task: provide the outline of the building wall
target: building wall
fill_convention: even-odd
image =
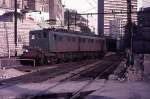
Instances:
[[[11,55],[14,55],[15,50],[14,37],[14,19],[13,14],[4,16],[2,15],[5,13],[7,13],[9,12],[5,9],[2,8],[8,8],[9,10],[14,8],[14,0],[0,0],[0,5],[1,9],[0,10],[5,10],[3,11],[5,12],[0,14],[0,43],[1,41],[0,48],[0,57],[3,56],[8,56],[9,51]],[[45,13],[44,14],[46,15],[46,19],[50,14],[50,19],[54,19],[56,20],[56,24],[54,25],[62,26],[60,25],[64,25],[64,8],[61,2],[61,0],[18,0],[18,8],[22,9],[26,6],[31,7],[32,10],[38,10],[39,12],[36,13],[40,13],[41,10],[42,11],[41,14]],[[28,19],[26,18],[28,17],[23,17],[23,19],[22,20],[18,19],[18,28],[17,26],[18,32],[18,45],[17,47],[18,55],[22,53],[22,47],[25,45],[29,45],[29,31],[32,30],[36,29],[47,28],[49,25],[42,24],[43,21],[39,21],[41,22],[40,25],[38,20],[38,22],[34,20]],[[38,19],[44,16],[37,16],[39,17],[34,19]],[[49,3],[50,4],[52,4],[51,8],[49,8]],[[48,15],[49,9],[51,13]],[[32,12],[33,16],[35,15]],[[13,11],[12,9],[11,12]],[[4,5],[5,4],[7,5]]]
[[[65,16],[64,14],[65,20],[64,18],[65,22],[65,26],[71,30],[78,31],[87,32],[91,32],[91,30],[88,25],[88,20],[82,16],[80,15],[79,14],[76,10],[70,9],[65,9]]]
[[[138,24],[138,31],[137,33],[133,35],[133,51],[137,53],[150,54],[150,7],[148,8],[141,9],[141,10],[138,14],[138,21],[139,19]]]
[[[62,4],[61,0],[17,0],[18,9],[19,8],[21,9],[28,8],[33,11],[38,11],[50,13],[49,16],[50,20],[56,20],[55,24],[53,25],[57,25],[61,26],[59,25],[63,26],[64,24],[64,8]],[[5,8],[13,9],[14,7],[14,1],[16,0],[0,0],[0,7]]]
[[[145,8],[140,11],[138,15],[139,24],[138,22],[139,25],[140,31],[141,34],[142,32],[142,36],[143,35],[145,39],[150,40],[150,7],[146,8]]]
[[[110,31],[110,22],[111,20],[122,19],[123,22],[124,20],[124,25],[126,25],[127,19],[127,0],[98,0],[99,8],[99,13],[101,13],[98,17],[98,25],[99,23],[98,28],[100,29],[98,29],[100,34],[108,35],[109,37]],[[137,11],[137,0],[133,0],[131,1],[132,3],[132,10],[133,12]],[[134,22],[135,21],[137,20],[137,16],[136,14],[132,14],[132,18]],[[113,12],[116,13],[118,14],[113,14]],[[107,13],[109,14],[106,14]]]
[[[14,8],[14,1],[16,0],[0,0],[0,7],[3,8],[11,8],[9,9]],[[23,7],[24,1],[26,0],[17,0],[17,4],[18,8],[22,9]]]
[[[61,0],[34,0],[30,1],[32,0],[27,0],[27,4],[26,7],[27,5],[29,9],[39,11],[45,12],[49,13],[49,18],[51,21],[54,20],[52,21],[56,20],[55,24],[51,24],[53,25],[57,25],[61,26],[59,25],[64,25],[64,8],[62,4]],[[55,22],[51,22],[49,23],[53,23]]]
[[[48,9],[49,4],[48,6],[49,3],[49,0],[26,0],[26,2],[24,2],[25,6],[26,6],[31,10],[35,10],[39,11],[48,12],[49,8]]]
[[[50,0],[49,3],[50,7],[49,5],[49,13],[50,21],[53,21],[56,20],[56,24],[63,26],[64,26],[64,8],[62,4],[61,0]],[[53,23],[54,22],[52,22],[52,23]]]
[[[1,41],[0,46],[0,57],[4,56],[8,56],[10,51],[10,55],[13,56],[15,55],[15,50],[14,35],[14,24],[13,15],[9,15],[7,16],[5,15],[0,17],[3,20],[0,20],[0,43]],[[31,20],[27,19],[22,19],[18,18],[17,31],[17,38],[18,42],[17,47],[17,51],[18,55],[22,54],[23,50],[23,46],[28,46],[29,44],[29,31],[40,28],[36,23]]]
[[[10,1],[12,0],[0,0],[0,7],[5,8],[11,8],[12,6],[12,1],[14,0]]]

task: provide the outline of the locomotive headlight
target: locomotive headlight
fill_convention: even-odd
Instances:
[[[25,51],[26,53],[29,52],[27,49]]]

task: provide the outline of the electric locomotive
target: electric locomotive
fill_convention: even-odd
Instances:
[[[51,64],[59,62],[63,62],[70,61],[79,60],[83,59],[92,58],[102,57],[104,54],[106,50],[105,43],[105,39],[100,37],[99,36],[92,33],[87,33],[75,32],[59,31],[47,29],[41,29],[43,30],[38,30],[30,31],[29,36],[29,48],[25,50],[25,51],[21,56],[22,59],[28,58],[29,59],[35,59],[36,63],[41,65],[44,64]]]

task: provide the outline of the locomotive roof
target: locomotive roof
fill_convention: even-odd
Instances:
[[[66,30],[62,29],[63,30],[58,29],[60,30],[54,29],[42,29],[40,30],[33,30],[30,32],[34,32],[41,31],[49,33],[52,32],[64,33],[69,34],[79,35],[88,36],[96,37],[100,37],[100,36],[93,33],[85,32],[71,31]]]

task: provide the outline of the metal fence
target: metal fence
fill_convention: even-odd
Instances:
[[[1,58],[0,61],[0,68],[8,68],[13,67],[22,66],[22,65],[20,61],[25,61],[23,62],[28,61],[33,62],[33,66],[35,67],[36,66],[35,61],[35,59],[24,59],[10,58]]]

